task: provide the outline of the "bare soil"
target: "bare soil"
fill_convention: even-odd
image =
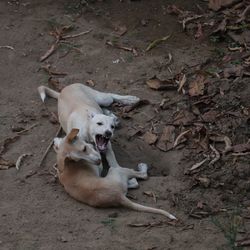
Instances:
[[[167,0],[143,1],[92,1],[46,0],[20,1],[0,1],[0,46],[12,46],[0,48],[0,135],[1,157],[14,163],[21,154],[33,154],[24,158],[19,170],[14,167],[0,171],[0,248],[8,250],[49,249],[142,249],[146,250],[187,249],[243,249],[234,245],[241,239],[249,239],[250,221],[250,206],[249,197],[250,184],[249,155],[235,156],[231,152],[223,154],[224,144],[211,141],[210,134],[229,136],[233,145],[247,143],[249,136],[250,89],[248,76],[238,75],[219,77],[214,74],[206,74],[205,92],[201,96],[189,97],[188,86],[198,72],[207,72],[216,67],[222,70],[227,67],[224,57],[229,54],[227,41],[212,43],[207,33],[200,39],[194,39],[195,26],[184,32],[176,16],[168,13],[167,6],[173,3],[181,9],[199,13],[208,11],[206,2],[197,0],[179,1]],[[150,165],[150,180],[140,182],[139,189],[129,191],[129,195],[137,202],[168,210],[179,218],[178,223],[173,223],[160,216],[140,213],[121,208],[117,209],[96,209],[77,202],[68,196],[56,178],[54,168],[55,152],[50,150],[43,164],[39,166],[43,155],[60,126],[56,121],[56,100],[47,99],[45,106],[38,97],[37,90],[38,85],[58,82],[60,87],[76,82],[87,83],[102,91],[134,95],[151,102],[126,113],[122,107],[115,105],[111,108],[121,119],[121,128],[117,130],[113,142],[114,151],[121,166],[133,168],[141,161]],[[160,150],[157,143],[150,145],[145,141],[144,132],[154,133],[160,139],[165,126],[174,126],[174,138],[188,129],[192,132],[186,134],[186,141],[169,150]],[[183,74],[187,75],[186,92],[171,90],[156,91],[149,88],[145,82],[155,76],[161,79],[176,79]],[[40,59],[56,40],[51,32],[70,24],[73,29],[65,34],[70,35],[90,30],[88,34],[65,40],[52,55],[40,63]],[[208,144],[213,145],[220,153],[220,158],[214,165],[205,164],[192,174],[187,169],[209,156],[212,160],[215,156]],[[171,34],[170,38],[147,52],[145,50],[150,42]],[[107,45],[106,41],[117,42],[126,47],[135,49],[134,53]],[[67,76],[50,74],[40,67],[51,64],[51,71],[66,72]],[[229,52],[236,65],[243,56],[240,51]],[[128,30],[124,35],[117,35],[116,27],[124,31],[123,26]],[[14,137],[23,129],[29,129],[12,141],[5,140]],[[186,112],[186,119],[180,119],[179,112]],[[227,51],[223,58],[218,55],[220,50]],[[204,115],[211,110],[216,113]],[[169,63],[169,53],[173,57]]]

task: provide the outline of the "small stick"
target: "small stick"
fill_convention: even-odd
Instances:
[[[19,170],[20,168],[20,166],[24,158],[28,156],[29,156],[33,155],[29,153],[27,154],[23,154],[20,156],[18,158],[15,165],[16,169]]]
[[[177,91],[180,92],[181,91],[183,87],[186,82],[187,78],[186,80],[186,76],[184,73],[183,75],[179,82],[179,87]]]
[[[42,62],[55,52],[56,48],[57,50],[57,46],[58,40],[56,43],[52,44],[52,45],[49,49],[44,55],[40,57],[40,62]]]
[[[178,136],[177,137],[173,145],[173,149],[174,148],[178,145],[180,140],[183,136],[189,132],[191,131],[189,130],[187,130],[183,132]]]
[[[62,36],[62,39],[74,38],[77,37],[90,33],[92,30],[93,29],[89,30],[84,32],[82,32],[78,34],[70,35]]]
[[[4,48],[12,50],[13,50],[15,49],[11,46],[6,45],[4,46],[0,46],[0,48]]]
[[[190,171],[192,171],[202,166],[208,159],[209,158],[205,158],[204,160],[200,162],[193,165],[189,170]]]
[[[211,149],[215,154],[215,158],[214,159],[210,161],[209,165],[212,165],[220,159],[220,154],[215,148],[215,146],[214,148],[211,144],[209,145]]]
[[[240,18],[235,22],[238,23],[239,23],[245,20],[247,15],[250,10],[250,5],[248,5],[244,11],[240,14]]]
[[[242,156],[249,155],[250,153],[250,152],[243,152],[245,153],[240,152],[238,153],[232,153],[233,156]]]
[[[224,152],[227,152],[232,150],[232,143],[229,137],[225,136],[224,137],[224,141],[226,146],[225,147]]]
[[[186,28],[186,24],[189,22],[200,18],[204,16],[202,15],[195,15],[191,17],[188,17],[182,20],[182,25],[184,31]]]
[[[39,164],[39,168],[41,166],[47,155],[54,142],[54,139],[52,139],[46,150],[43,155],[41,160]],[[61,126],[59,126],[59,130],[58,128],[56,135],[55,136],[56,138],[59,134],[61,130]]]
[[[22,130],[16,133],[19,135],[26,132],[30,130],[38,125],[38,123],[36,123],[32,125],[26,129]]]

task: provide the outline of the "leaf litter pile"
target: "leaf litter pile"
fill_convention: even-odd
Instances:
[[[176,17],[185,32],[190,36],[201,41],[208,40],[214,47],[210,58],[203,63],[182,68],[180,72],[167,79],[161,79],[157,75],[145,80],[144,87],[151,91],[157,91],[163,99],[156,103],[142,103],[152,110],[154,115],[143,124],[133,127],[127,139],[132,140],[136,137],[157,150],[164,152],[183,150],[183,162],[189,162],[183,166],[183,174],[190,182],[190,190],[200,188],[208,192],[212,189],[219,190],[221,202],[236,204],[241,201],[249,207],[250,175],[250,100],[249,96],[250,92],[249,78],[250,74],[250,34],[249,30],[250,20],[250,1],[215,1],[209,0],[209,11],[204,10],[199,6],[199,14],[184,10],[175,5],[168,6],[167,11]],[[212,209],[207,204],[200,202],[188,213],[191,217],[199,219],[218,212],[225,211],[221,208]],[[132,108],[124,108],[116,105],[115,110],[125,119],[130,119],[139,112],[136,107]],[[170,54],[168,65],[175,59]]]

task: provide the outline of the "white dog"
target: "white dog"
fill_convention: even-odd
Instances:
[[[69,134],[72,129],[75,128],[79,129],[79,137],[84,141],[94,143],[99,152],[104,153],[106,156],[107,161],[110,167],[120,167],[113,152],[110,140],[113,135],[114,130],[117,123],[117,118],[110,111],[109,115],[105,115],[102,109],[100,106],[105,107],[109,106],[114,102],[118,102],[125,105],[133,104],[139,101],[138,97],[126,95],[126,96],[110,93],[106,93],[98,91],[79,83],[75,83],[66,87],[59,93],[45,86],[40,86],[38,89],[40,96],[43,101],[45,100],[46,94],[54,98],[58,99],[58,114],[60,123],[66,134]],[[129,188],[133,188],[138,187],[138,182],[134,179],[129,181]],[[106,109],[105,113],[107,113]]]

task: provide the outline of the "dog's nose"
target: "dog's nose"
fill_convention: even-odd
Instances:
[[[96,165],[100,165],[101,163],[101,159],[99,159],[96,161]]]
[[[112,132],[108,130],[106,130],[105,133],[105,137],[111,138],[110,137],[112,136]]]

